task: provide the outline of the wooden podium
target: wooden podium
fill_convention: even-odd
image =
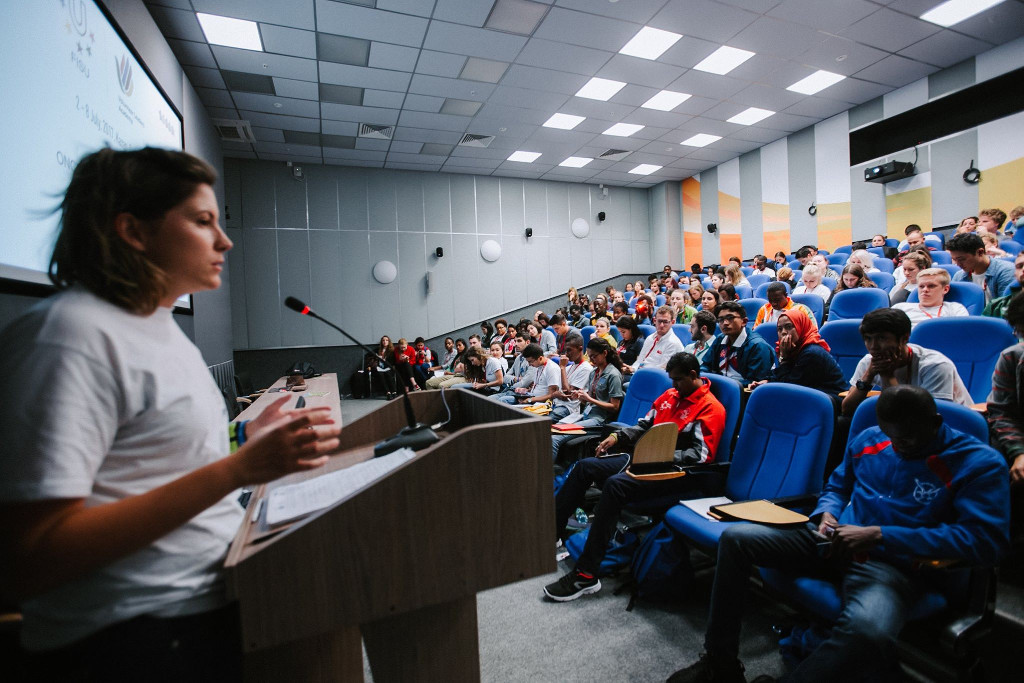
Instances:
[[[467,390],[446,390],[445,395],[452,418],[439,431],[443,438],[382,478],[336,504],[277,529],[266,527],[258,500],[275,487],[327,473],[372,458],[372,445],[393,435],[406,424],[401,399],[392,401],[341,430],[341,448],[324,469],[283,478],[257,490],[226,561],[229,591],[240,603],[246,679],[274,681],[363,681],[361,637],[365,642],[374,681],[479,681],[476,592],[554,571],[552,482],[549,420],[484,398]],[[428,425],[449,419],[439,391],[410,394],[418,421]]]

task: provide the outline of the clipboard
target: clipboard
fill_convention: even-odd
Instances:
[[[658,480],[671,479],[685,476],[686,472],[673,461],[678,432],[678,426],[673,422],[666,422],[652,427],[637,441],[629,467],[625,473],[638,480]]]
[[[786,527],[795,526],[809,522],[809,517],[775,504],[768,500],[763,499],[722,504],[711,506],[708,513],[723,521],[747,521],[771,526]]]

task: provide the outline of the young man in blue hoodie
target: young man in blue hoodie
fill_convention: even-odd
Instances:
[[[1009,485],[1006,462],[992,447],[945,425],[930,394],[919,386],[901,385],[884,389],[875,407],[879,426],[867,429],[849,442],[842,464],[833,472],[806,527],[790,530],[752,524],[732,524],[721,536],[704,646],[706,651],[697,663],[670,676],[669,683],[710,683],[744,681],[743,668],[737,657],[741,619],[751,572],[755,566],[786,568],[804,574],[841,575],[844,608],[829,638],[784,678],[787,682],[843,680],[889,680],[898,667],[894,645],[911,607],[925,590],[934,590],[941,577],[915,565],[915,558],[959,560],[972,565],[994,566],[1009,545]],[[825,558],[818,555],[817,534],[832,538]],[[773,680],[761,675],[754,683]]]

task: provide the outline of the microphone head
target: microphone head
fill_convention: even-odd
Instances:
[[[301,314],[306,314],[310,312],[310,308],[306,304],[294,297],[288,296],[284,301],[285,306]]]

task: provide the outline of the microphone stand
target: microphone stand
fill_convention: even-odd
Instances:
[[[418,423],[404,382],[399,382],[398,371],[395,362],[385,358],[356,339],[334,323],[320,316],[300,301],[291,296],[285,299],[285,305],[291,309],[320,321],[341,333],[359,347],[391,368],[395,375],[396,383],[400,384],[404,409],[408,425],[399,431],[396,435],[377,444],[374,448],[374,457],[381,457],[401,448],[407,448],[418,450],[438,442],[440,438],[429,425]]]

